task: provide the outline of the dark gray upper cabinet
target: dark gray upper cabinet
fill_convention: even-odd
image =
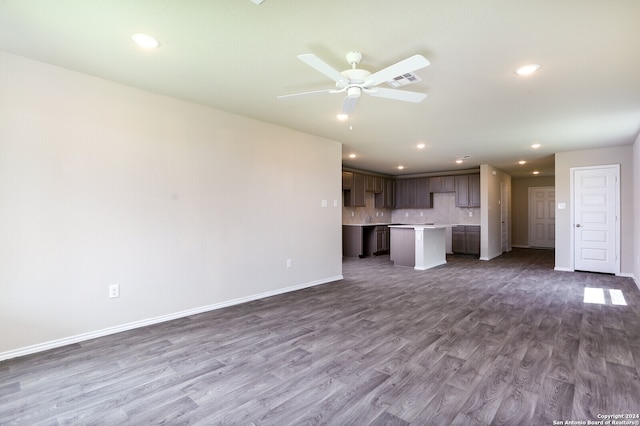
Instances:
[[[475,175],[469,175],[469,207],[480,207],[481,202],[480,201],[480,175],[479,174]]]
[[[357,173],[352,173],[352,177],[350,189],[346,189],[343,191],[344,201],[344,206],[349,207],[364,207],[366,198],[365,195],[365,176]],[[344,172],[343,174],[343,185],[344,183]]]
[[[469,175],[460,175],[455,177],[456,193],[456,207],[469,207]]]
[[[397,179],[396,182],[396,208],[416,208],[416,183],[414,179]]]
[[[455,176],[435,176],[430,178],[429,179],[429,188],[430,192],[435,193],[455,192]]]
[[[395,198],[395,181],[391,179],[382,179],[382,191],[375,194],[375,208],[394,208],[396,204]]]
[[[343,190],[347,190],[351,189],[353,178],[353,173],[343,171],[342,174],[342,188]]]
[[[473,174],[471,175],[463,175],[455,176],[456,196],[456,207],[480,207],[480,174]]]
[[[416,208],[433,208],[433,196],[430,190],[430,178],[420,178],[416,180]]]
[[[429,185],[429,178],[410,178],[406,179],[400,179],[396,180],[396,208],[432,208],[432,196]]]
[[[367,175],[365,177],[365,188],[366,192],[373,192],[377,194],[382,192],[383,182],[383,178],[375,176]]]

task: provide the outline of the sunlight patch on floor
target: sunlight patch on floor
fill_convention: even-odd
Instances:
[[[583,302],[585,303],[600,304],[605,304],[604,294],[604,290],[601,288],[590,288],[586,287],[584,290],[584,298]]]
[[[585,287],[584,292],[584,296],[583,303],[600,304],[607,304],[605,300],[605,293],[604,289],[600,288],[595,288]],[[626,306],[627,304],[625,299],[621,290],[615,289],[609,289],[608,291],[612,306],[613,305],[619,305]]]
[[[621,290],[615,289],[610,289],[609,291],[611,299],[613,305],[622,305],[626,306],[627,304],[625,299]]]

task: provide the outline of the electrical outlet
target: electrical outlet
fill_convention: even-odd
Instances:
[[[292,268],[292,259],[287,259],[286,262],[286,267],[289,268],[287,269]]]
[[[119,296],[119,285],[117,284],[113,284],[108,286],[108,297],[111,298],[118,298]]]
[[[472,218],[473,214],[470,210],[468,214],[470,218],[471,216]]]

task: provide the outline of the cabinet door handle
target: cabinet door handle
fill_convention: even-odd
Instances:
[[[578,228],[579,228],[582,226],[579,224],[574,225]]]

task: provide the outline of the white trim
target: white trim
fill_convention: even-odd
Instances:
[[[55,340],[50,341],[12,350],[0,353],[0,361],[36,353],[55,348],[117,333],[185,317],[228,307],[260,299],[295,291],[319,285],[342,280],[344,276],[340,275],[280,289],[209,305],[129,323]]]
[[[619,276],[621,272],[621,254],[620,249],[621,245],[620,222],[620,207],[621,203],[620,194],[620,164],[610,164],[604,165],[573,167],[570,168],[570,226],[570,242],[569,246],[570,252],[570,270],[575,271],[575,235],[574,222],[575,218],[574,193],[574,175],[576,171],[581,170],[607,169],[612,168],[615,170],[616,182],[615,189],[615,214],[616,218],[615,227],[615,253],[616,259],[614,275]]]
[[[553,268],[555,271],[568,272],[575,272],[574,269],[570,268],[560,267],[557,266]]]
[[[438,266],[443,265],[447,263],[446,260],[444,261],[438,261],[428,264],[420,266],[415,266],[414,268],[415,270],[419,270],[421,271],[430,269]]]
[[[498,252],[488,256],[483,256],[478,259],[480,260],[487,261],[500,256],[504,253],[502,252]]]
[[[532,248],[528,245],[512,245],[512,248],[522,248],[527,249]]]

